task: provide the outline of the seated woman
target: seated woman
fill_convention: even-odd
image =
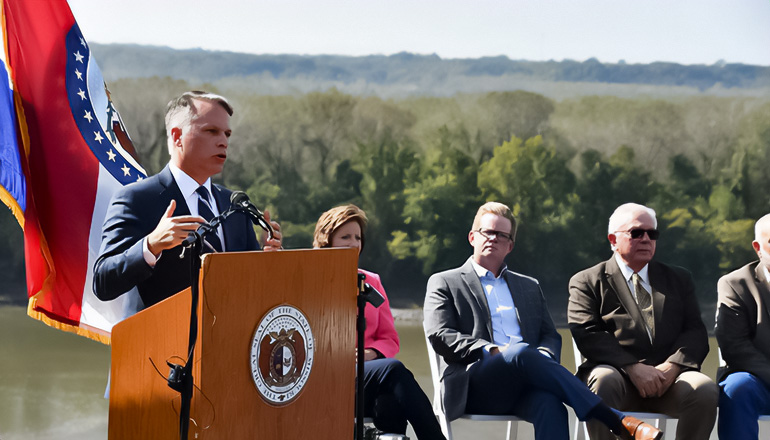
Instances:
[[[412,373],[399,361],[393,358],[399,350],[399,340],[385,291],[377,274],[359,269],[366,277],[366,282],[383,295],[385,301],[378,309],[367,303],[365,307],[366,328],[365,335],[364,394],[365,416],[374,418],[375,427],[382,431],[399,434],[406,434],[407,421],[411,424],[419,440],[445,439],[435,417],[429,400],[416,382]],[[353,204],[334,208],[322,214],[318,221],[315,229],[313,246],[317,248],[332,247],[348,247],[357,248],[360,254],[365,242],[364,232],[367,222],[365,212]]]

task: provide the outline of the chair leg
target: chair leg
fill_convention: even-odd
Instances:
[[[447,418],[445,415],[437,415],[442,430],[447,440],[453,440],[452,430],[451,427],[451,423]]]
[[[517,439],[518,431],[518,421],[509,421],[508,423],[508,427],[507,440],[515,440]]]
[[[575,418],[573,440],[585,440],[583,436],[581,434],[581,430],[582,426],[580,421],[576,416]]]
[[[665,439],[666,435],[667,427],[667,419],[656,419],[655,424],[654,426],[658,429],[659,429],[663,431],[663,435],[662,439]]]

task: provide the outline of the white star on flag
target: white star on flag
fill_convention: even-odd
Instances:
[[[86,110],[85,113],[84,118],[88,120],[90,124],[91,121],[92,123],[93,117],[90,112]]]
[[[81,89],[78,90],[80,91],[76,94],[79,95],[81,98],[81,100],[85,100],[86,99],[85,94],[85,92]]]
[[[83,63],[83,60],[84,56],[80,54],[79,50],[78,52],[77,52],[73,54],[78,62]]]
[[[98,141],[101,145],[103,138],[100,132],[94,132],[95,136],[95,140]]]
[[[80,80],[84,79],[82,77],[82,73],[78,70],[76,68],[75,73],[79,80]]]
[[[124,173],[125,176],[129,176],[130,174],[130,168],[128,168],[124,163],[124,165],[121,169]]]
[[[111,149],[107,151],[108,157],[109,160],[115,162],[115,160],[116,154],[114,153],[112,149]]]

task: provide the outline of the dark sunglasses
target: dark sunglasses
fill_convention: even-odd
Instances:
[[[643,237],[645,232],[651,240],[658,240],[660,233],[660,231],[656,229],[633,229],[628,231],[616,231],[616,232],[621,232],[629,234],[632,239],[639,239]]]

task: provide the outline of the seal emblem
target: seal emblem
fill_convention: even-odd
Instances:
[[[284,406],[297,397],[304,387],[311,371],[314,357],[314,340],[308,320],[300,310],[293,306],[284,304],[271,309],[260,321],[252,339],[250,360],[253,379],[260,396],[268,403],[275,406]]]

